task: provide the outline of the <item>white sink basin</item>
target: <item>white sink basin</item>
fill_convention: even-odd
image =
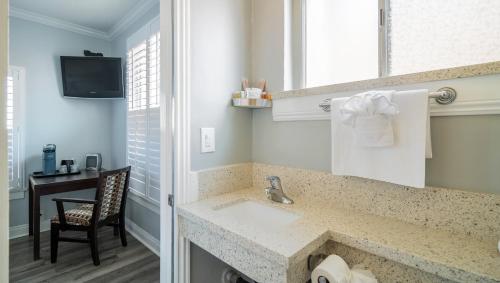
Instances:
[[[300,216],[294,213],[278,208],[262,204],[257,202],[243,200],[245,201],[239,201],[224,207],[215,209],[220,216],[232,221],[236,221],[246,226],[259,229],[274,230],[282,228],[290,224],[299,218]]]

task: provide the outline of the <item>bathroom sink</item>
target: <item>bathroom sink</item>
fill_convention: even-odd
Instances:
[[[300,216],[294,213],[278,208],[266,205],[253,201],[243,200],[215,209],[220,216],[231,221],[236,221],[246,226],[259,229],[274,230],[282,228],[290,224],[299,218]]]

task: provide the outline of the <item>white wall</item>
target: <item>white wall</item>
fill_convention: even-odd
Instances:
[[[106,55],[110,55],[111,46],[109,42],[15,18],[10,18],[10,64],[25,67],[26,71],[26,123],[25,130],[26,142],[25,146],[26,166],[26,173],[41,170],[41,153],[43,144],[52,143],[57,144],[57,159],[58,165],[61,159],[76,158],[83,167],[85,153],[98,152],[103,155],[103,167],[110,168],[111,162],[111,107],[112,101],[100,100],[66,99],[62,97],[60,66],[59,56],[66,55],[83,56],[83,50],[87,49],[102,52]],[[25,199],[11,201],[10,217],[12,226],[28,223],[27,202],[27,193]],[[42,198],[41,207],[45,212],[44,218],[50,217],[56,213],[55,207],[49,198]],[[68,194],[73,196],[77,195],[81,197],[94,197],[90,190]]]
[[[251,161],[251,143],[252,139],[251,122],[252,114],[251,110],[231,107],[231,93],[240,90],[242,78],[250,78],[251,46],[250,34],[251,30],[250,16],[251,12],[251,1],[245,0],[191,0],[191,7],[191,133],[191,142],[192,170],[198,170],[211,167]],[[216,153],[200,154],[200,127],[214,127],[216,136]]]

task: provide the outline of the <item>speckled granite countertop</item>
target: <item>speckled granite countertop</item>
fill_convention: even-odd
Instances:
[[[203,242],[202,247],[213,253],[229,264],[242,269],[249,276],[264,282],[286,282],[290,280],[269,277],[272,273],[261,269],[257,270],[251,263],[264,261],[284,268],[283,278],[299,271],[289,270],[296,267],[329,239],[449,279],[461,282],[500,282],[500,255],[496,249],[497,244],[495,239],[480,240],[466,235],[448,232],[408,223],[392,218],[378,216],[337,208],[326,202],[316,200],[296,199],[294,205],[283,205],[274,203],[266,199],[262,189],[247,189],[210,198],[178,207],[178,212],[181,222],[185,221],[200,228],[197,233],[184,233],[186,237],[196,243]],[[283,228],[272,231],[258,231],[247,226],[244,222],[230,221],[213,208],[242,200],[251,200],[275,207],[279,207],[300,215],[299,219]],[[231,242],[251,253],[239,254],[237,250],[221,250],[225,244],[219,241]],[[219,238],[217,240],[208,238],[215,233]],[[188,230],[181,227],[181,233]]]

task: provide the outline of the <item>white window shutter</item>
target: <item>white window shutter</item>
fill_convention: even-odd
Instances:
[[[6,115],[7,115],[6,119],[7,123],[8,159],[8,169],[9,185],[9,189],[12,189],[16,187],[15,168],[14,169],[15,164],[14,159],[14,125],[14,82],[12,74],[7,78],[7,101],[6,105],[7,105]]]
[[[25,75],[21,75],[21,71],[16,68],[10,67],[7,82],[6,120],[8,153],[8,170],[9,190],[24,190],[24,162],[22,136],[22,117],[23,111],[21,101],[21,89]]]
[[[149,167],[148,174],[148,197],[155,201],[159,202],[160,198],[160,106],[159,96],[160,68],[160,33],[155,33],[149,38],[148,43],[148,88],[149,92],[148,101],[148,160]]]
[[[146,39],[135,46],[129,49],[127,61],[127,82],[128,102],[127,129],[128,127],[127,140],[127,156],[128,164],[132,166],[130,184],[130,188],[132,192],[140,195],[154,202],[159,203],[160,195],[160,120],[159,97],[159,62],[160,58],[159,51],[159,33],[154,33]]]
[[[147,111],[146,107],[147,99],[147,72],[146,68],[147,58],[146,54],[147,50],[145,41],[128,51],[128,56],[127,66],[128,72],[127,74],[128,78],[127,84],[128,94],[128,113],[127,120],[128,130],[127,137],[128,135],[127,145],[128,163],[132,167],[130,183],[130,189],[142,195],[146,196],[146,182],[147,160],[146,153],[147,139]]]

